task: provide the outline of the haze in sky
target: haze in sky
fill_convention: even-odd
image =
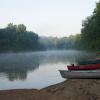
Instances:
[[[93,10],[95,7],[96,2],[100,0],[0,0],[0,27],[7,27],[5,26],[9,23],[20,24],[24,24],[27,28],[29,30],[33,31],[37,33],[41,36],[55,36],[59,37],[66,36],[73,34],[80,33],[81,26],[82,24],[82,20],[83,20],[88,16],[92,14]]]

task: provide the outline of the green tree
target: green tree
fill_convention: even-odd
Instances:
[[[38,49],[38,35],[36,33],[32,32],[26,30],[26,26],[25,26],[22,24],[17,25],[13,25],[11,22],[10,24],[8,24],[6,28],[2,29],[0,29],[0,51],[27,51],[32,50],[30,51],[34,50],[33,51]]]
[[[85,43],[82,45],[88,49],[94,49],[95,50],[100,49],[100,44],[99,46],[100,42],[100,0],[97,4],[96,2],[96,8],[94,10],[92,15],[86,18],[87,19],[83,21],[81,33],[83,33],[81,35],[82,43]]]
[[[26,26],[22,24],[19,24],[16,29],[16,32],[20,32],[19,33],[27,31],[26,30]]]

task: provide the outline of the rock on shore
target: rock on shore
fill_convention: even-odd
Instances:
[[[12,90],[6,90],[0,91],[0,100],[100,100],[100,80],[98,79],[70,79],[68,80],[67,80],[61,83],[47,87],[48,88],[44,88],[40,90],[32,89]]]

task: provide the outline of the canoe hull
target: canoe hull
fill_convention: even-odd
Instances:
[[[94,64],[90,65],[84,65],[78,66],[80,65],[76,66],[72,65],[71,66],[67,66],[68,70],[93,70],[100,69],[100,64]]]
[[[97,70],[93,71],[69,71],[63,70],[59,70],[61,75],[63,78],[72,79],[100,79],[100,71],[95,71]]]

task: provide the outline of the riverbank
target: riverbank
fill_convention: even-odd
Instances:
[[[94,79],[70,79],[68,80],[67,80],[61,83],[50,86],[46,88],[40,89],[42,90],[32,89],[12,90],[1,90],[0,93],[0,100],[100,100],[100,80]]]

